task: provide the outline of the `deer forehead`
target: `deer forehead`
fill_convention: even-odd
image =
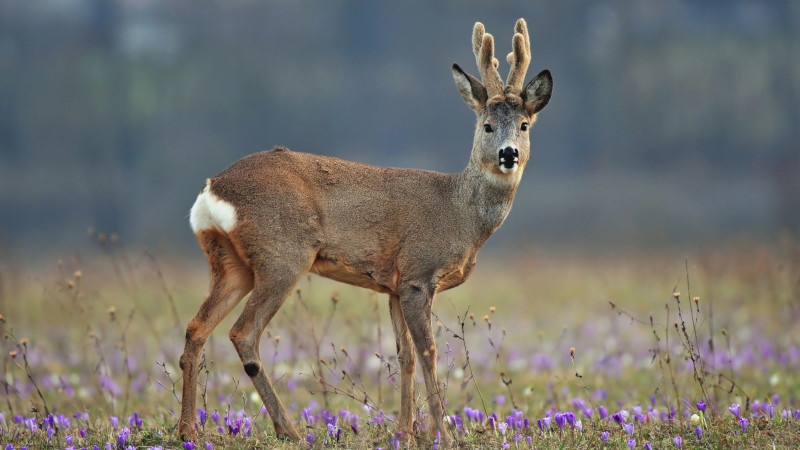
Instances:
[[[483,119],[497,122],[498,124],[506,122],[515,122],[521,119],[528,118],[528,115],[525,110],[521,99],[517,96],[513,96],[509,95],[501,100],[493,100],[488,102],[483,113]]]

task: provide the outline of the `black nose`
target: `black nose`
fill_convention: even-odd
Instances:
[[[518,162],[518,158],[519,154],[518,150],[511,147],[507,147],[500,150],[499,153],[500,164],[509,169],[513,168]]]

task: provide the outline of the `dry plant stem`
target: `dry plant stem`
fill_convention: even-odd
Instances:
[[[160,367],[162,367],[163,372],[169,380],[171,384],[171,388],[168,388],[162,384],[159,380],[155,380],[157,384],[166,390],[171,390],[174,398],[179,405],[181,402],[180,398],[177,395],[176,385],[178,380],[173,380],[170,373],[166,368],[165,362],[156,362],[155,364]]]
[[[8,356],[4,356],[3,367],[3,383],[6,402],[10,415],[15,415],[10,399],[9,384],[6,380],[7,380],[7,368]]]
[[[665,350],[667,354],[666,358],[666,362],[668,367],[671,381],[674,391],[675,395],[676,407],[676,411],[680,411],[680,396],[678,390],[677,383],[675,379],[674,371],[671,362],[671,354],[669,348],[669,323],[670,319],[669,304],[666,304],[666,314],[665,337]]]
[[[456,314],[457,319],[461,330],[461,335],[459,335],[446,325],[438,316],[434,314],[434,317],[436,317],[437,321],[442,322],[446,330],[453,335],[454,338],[462,341],[463,346],[465,353],[465,363],[461,370],[469,369],[470,376],[468,381],[471,380],[475,388],[479,398],[484,412],[488,412],[485,402],[477,382],[471,365],[470,354],[466,343],[465,334],[465,323],[469,315],[470,306],[467,307],[463,316],[458,315],[457,311],[451,299],[450,302],[451,306]],[[474,321],[472,325],[476,325]]]
[[[379,352],[382,347],[382,332],[380,318],[380,314],[377,297],[376,295],[372,294],[374,305],[375,321],[377,325],[377,345]],[[377,391],[378,407],[382,406],[382,378],[380,373],[382,369],[379,366],[377,377]]]
[[[322,390],[324,407],[327,411],[329,408],[329,402],[327,390],[325,388],[325,383],[323,377],[323,372],[321,354],[320,349],[323,336],[317,337],[316,329],[313,318],[314,316],[305,302],[299,289],[297,291],[297,300],[304,309],[308,316],[308,320],[311,330],[311,335],[315,351],[318,380],[323,389]]]
[[[24,369],[27,376],[29,380],[35,388],[38,396],[42,402],[46,415],[49,416],[50,412],[45,399],[39,387],[34,378],[27,356],[27,344],[22,344],[22,354],[24,365]]]
[[[689,308],[693,330],[694,341],[691,340],[686,330],[685,324],[682,317],[680,305],[679,297],[675,297],[678,304],[678,310],[681,321],[681,327],[688,346],[689,355],[692,362],[695,380],[699,384],[704,403],[709,403],[710,401],[708,393],[705,386],[705,378],[707,374],[705,368],[704,360],[701,355],[699,341],[697,335],[696,320],[691,303],[692,299],[688,266],[688,257],[685,260],[685,269],[688,298],[690,299]],[[698,312],[699,315],[699,304],[697,304]]]
[[[182,329],[182,323],[180,320],[173,296],[167,285],[164,275],[156,258],[153,254],[146,250],[144,254],[151,262],[154,268],[163,292],[168,299],[175,324],[175,329],[180,330]]]
[[[129,364],[129,358],[127,346],[126,335],[129,328],[136,310],[132,309],[128,316],[127,321],[123,328],[122,327],[120,342],[123,353],[123,365],[125,369],[126,377],[125,393],[124,395],[122,412],[127,410],[133,376]]]

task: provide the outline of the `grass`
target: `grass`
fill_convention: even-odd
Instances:
[[[636,448],[676,448],[678,436],[683,448],[795,448],[800,439],[800,333],[800,245],[785,239],[772,246],[741,244],[683,256],[666,253],[585,255],[556,252],[482,260],[471,279],[461,287],[438,295],[434,306],[440,379],[446,392],[446,409],[459,445],[474,448],[627,448],[634,439]],[[177,361],[182,351],[185,326],[204,296],[208,281],[198,252],[197,261],[166,260],[166,256],[122,248],[115,239],[102,239],[98,249],[38,267],[0,267],[0,310],[4,335],[0,443],[5,447],[185,448],[176,437],[181,381]],[[267,329],[260,345],[263,362],[302,435],[313,436],[313,447],[402,447],[394,420],[399,408],[399,374],[385,296],[315,277],[303,280]],[[241,307],[221,323],[206,345],[198,395],[200,436],[194,448],[310,447],[309,442],[291,443],[276,440],[271,424],[226,335]],[[416,445],[425,449],[437,444],[428,432],[424,387],[417,373]],[[738,404],[747,427],[728,408]],[[702,418],[697,403],[708,404]]]

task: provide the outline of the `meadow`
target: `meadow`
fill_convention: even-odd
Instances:
[[[800,243],[784,238],[769,245],[742,242],[689,252],[604,252],[600,254],[546,250],[508,256],[496,249],[480,256],[474,275],[461,287],[439,294],[434,305],[439,373],[445,389],[448,421],[457,446],[471,448],[797,448],[800,438]],[[400,380],[386,296],[315,277],[304,279],[268,327],[261,341],[261,357],[304,440],[298,443],[277,441],[266,413],[226,335],[242,305],[217,328],[205,348],[199,390],[196,443],[181,443],[176,433],[180,404],[181,372],[178,366],[186,324],[207,292],[208,278],[200,251],[189,261],[121,246],[116,236],[94,235],[96,247],[31,267],[0,266],[0,310],[3,334],[0,439],[3,448],[378,448],[438,448],[438,440],[427,432],[427,408],[421,376],[417,371],[415,438],[411,445],[396,433]]]

